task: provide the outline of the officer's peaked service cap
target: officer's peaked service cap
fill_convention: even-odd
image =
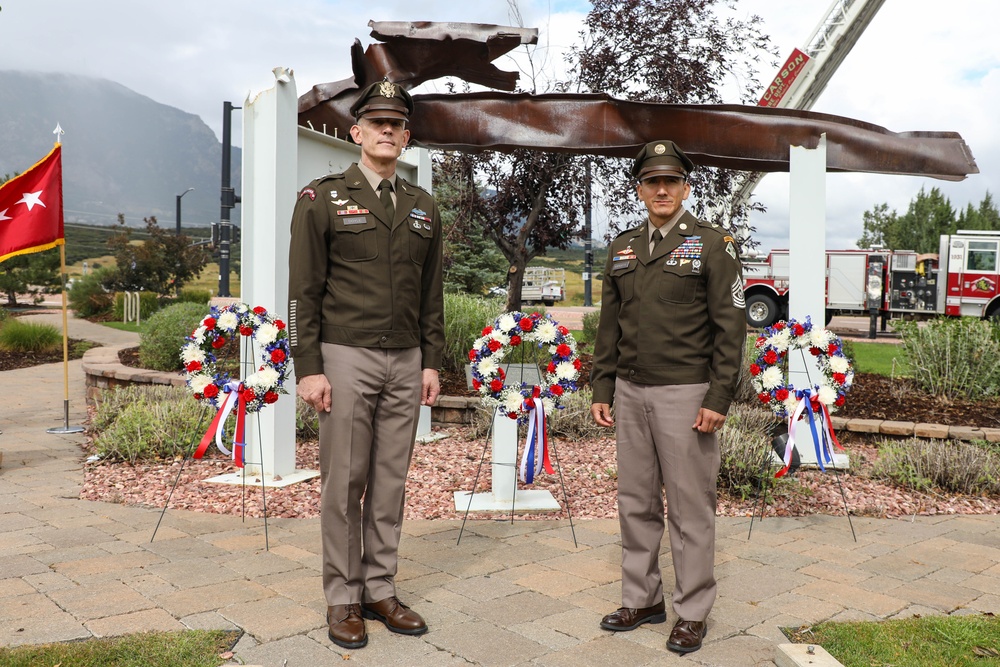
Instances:
[[[649,178],[663,175],[678,176],[685,178],[694,168],[694,164],[686,155],[673,141],[663,140],[648,143],[640,151],[636,157],[632,166],[631,175],[639,181]]]
[[[409,93],[400,86],[387,80],[373,83],[364,89],[349,110],[355,118],[359,119],[363,116],[370,119],[391,119],[408,120],[410,114],[413,110],[413,102]]]

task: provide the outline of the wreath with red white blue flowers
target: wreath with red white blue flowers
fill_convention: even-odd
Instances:
[[[485,327],[469,352],[472,371],[472,386],[482,395],[484,405],[500,409],[509,417],[523,422],[527,420],[532,401],[540,398],[547,413],[554,409],[562,409],[562,397],[578,390],[576,382],[580,374],[581,363],[577,355],[575,339],[566,327],[558,324],[547,314],[529,314],[516,311],[502,314],[490,325]],[[543,386],[536,387],[522,382],[517,386],[508,383],[503,360],[517,347],[534,345],[543,350],[550,356],[543,375]]]
[[[755,344],[757,355],[749,368],[752,384],[761,403],[770,408],[779,418],[786,419],[793,413],[803,394],[803,389],[794,387],[787,379],[787,358],[789,353],[795,350],[805,350],[816,359],[820,374],[812,388],[812,397],[827,407],[831,412],[843,405],[854,378],[851,360],[844,354],[842,340],[829,330],[813,327],[810,317],[803,323],[792,319],[778,322],[764,330],[757,338]]]
[[[245,303],[236,303],[222,308],[212,306],[209,314],[187,340],[180,352],[185,371],[186,383],[195,398],[218,409],[225,393],[232,391],[230,374],[218,370],[216,353],[230,341],[242,337],[250,337],[260,356],[260,364],[255,371],[239,383],[240,395],[246,403],[246,412],[251,413],[277,401],[280,394],[288,393],[283,387],[288,374],[290,351],[285,323],[268,313],[262,306],[251,308]]]

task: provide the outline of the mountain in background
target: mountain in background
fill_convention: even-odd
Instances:
[[[176,196],[193,187],[182,199],[182,225],[206,226],[220,217],[221,143],[199,116],[159,103],[112,81],[75,75],[18,71],[0,71],[0,176],[23,172],[52,150],[57,122],[63,129],[63,175],[65,221],[112,225],[121,212],[130,226],[142,226],[142,219],[155,214],[161,226],[172,227],[176,219]],[[231,183],[240,195],[240,149],[233,148]],[[239,222],[239,205],[231,213],[232,222]]]

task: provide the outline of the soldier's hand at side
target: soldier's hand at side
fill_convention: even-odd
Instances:
[[[435,369],[423,369],[422,378],[421,405],[430,406],[434,405],[440,393],[439,372]]]
[[[299,378],[295,393],[318,412],[330,412],[332,405],[332,399],[331,386],[328,380],[324,374],[314,374]]]
[[[713,433],[721,429],[725,422],[725,415],[719,413],[705,408],[700,408],[695,424],[692,427],[693,429],[703,433]]]
[[[611,415],[611,406],[607,403],[595,403],[591,405],[591,415],[597,425],[606,427],[610,427],[614,426],[614,421]]]

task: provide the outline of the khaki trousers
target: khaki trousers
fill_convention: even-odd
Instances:
[[[405,499],[405,483],[416,434],[422,380],[420,348],[396,349],[364,348],[322,343],[323,370],[332,387],[332,412],[320,414],[321,526],[323,553],[323,586],[328,605],[378,601],[395,595],[394,581]]]
[[[720,454],[715,434],[701,434],[692,428],[709,385],[642,385],[618,378],[616,382],[615,416],[617,428],[618,502],[622,544],[622,603],[625,608],[644,608],[658,603],[663,597],[659,556],[664,525],[663,489],[666,494],[670,547],[675,576],[672,604],[674,612],[682,620],[705,621],[717,596],[714,571],[716,487],[720,464]]]

